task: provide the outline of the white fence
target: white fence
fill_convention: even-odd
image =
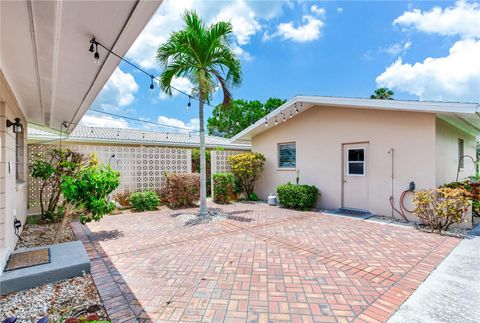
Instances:
[[[97,145],[86,145],[80,144],[74,145],[69,144],[61,146],[86,155],[94,153],[102,164],[110,162],[112,167],[120,172],[120,185],[115,192],[150,190],[158,191],[162,189],[165,183],[165,173],[192,173],[192,166],[191,149],[187,148],[158,147],[152,146],[147,147],[141,146]],[[230,167],[228,161],[228,156],[244,152],[245,151],[221,150],[211,150],[211,173],[226,172],[230,171]],[[29,205],[32,212],[37,211],[39,206],[40,181],[29,176]],[[30,163],[36,154],[47,154],[49,150],[59,147],[57,145],[35,144],[28,145],[28,159]],[[48,187],[45,192],[45,196],[49,196]]]

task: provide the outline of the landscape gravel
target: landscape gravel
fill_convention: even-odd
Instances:
[[[61,322],[64,318],[72,316],[76,317],[90,313],[95,313],[102,319],[107,320],[107,315],[99,296],[95,285],[91,275],[85,275],[60,282],[52,284],[48,284],[27,290],[9,294],[9,295],[0,297],[0,307],[1,311],[0,320],[3,320],[8,317],[17,317],[17,322],[35,322],[44,316],[48,316],[51,322]]]
[[[228,219],[228,214],[221,212],[209,210],[207,216],[201,217],[197,215],[199,214],[193,213],[186,213],[176,216],[176,219],[182,222],[186,225],[195,225],[199,224],[210,223],[218,221],[222,221]]]
[[[49,224],[26,224],[22,232],[20,241],[17,244],[16,249],[23,249],[27,248],[52,244],[56,233],[60,223],[51,223]],[[77,240],[73,231],[69,224],[63,231],[61,235],[59,243],[73,241]]]

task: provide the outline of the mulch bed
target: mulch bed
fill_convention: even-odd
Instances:
[[[27,290],[17,292],[4,296],[0,296],[0,306],[1,310],[0,321],[8,317],[16,317],[18,322],[37,322],[40,318],[48,316],[50,322],[61,322],[69,317],[85,317],[90,314],[95,313],[102,320],[108,320],[108,317],[98,292],[92,276],[88,274],[81,277],[77,277],[59,282],[40,286]],[[59,223],[46,223],[36,224],[26,224],[21,235],[21,239],[17,244],[16,249],[19,250],[31,247],[44,246],[52,243],[54,239]],[[69,224],[60,237],[60,243],[78,240]]]

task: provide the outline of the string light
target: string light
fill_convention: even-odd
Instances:
[[[295,113],[298,113],[299,111],[297,105],[296,101],[294,105],[295,105]]]
[[[290,113],[289,118],[292,118],[293,117],[292,112],[291,110]]]
[[[153,94],[154,86],[153,80],[153,76],[151,76],[151,83],[149,89],[150,87],[150,93]]]
[[[265,118],[265,127],[268,127],[268,121],[266,117]]]
[[[277,123],[277,117],[275,115],[275,123],[274,121],[275,125],[277,125],[278,121]]]
[[[188,98],[189,98],[187,105],[187,111],[191,106],[191,97],[189,94]]]
[[[104,49],[111,54],[134,68],[155,80],[161,82],[159,78],[154,76],[139,66],[133,63],[121,56],[116,53],[98,41],[94,38],[90,39],[90,44],[89,51],[94,53],[95,63],[99,64],[99,60],[100,56],[98,50],[98,45]],[[191,98],[198,101],[202,101],[201,99],[188,93],[173,86],[170,86],[171,88],[179,93],[189,97],[189,103]],[[216,107],[203,99],[203,103],[207,106],[211,106],[209,107],[215,108]],[[188,108],[191,104],[189,105],[187,104]],[[151,87],[153,83],[149,86]]]
[[[216,116],[216,120],[219,121],[220,119],[220,115],[218,111],[217,110]]]

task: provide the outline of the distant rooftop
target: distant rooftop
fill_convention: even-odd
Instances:
[[[70,135],[63,134],[61,140],[67,142],[94,143],[122,144],[145,145],[164,146],[187,147],[199,147],[199,136],[197,132],[189,133],[170,133],[147,130],[116,128],[108,128],[81,126],[77,126]],[[60,134],[58,131],[42,127],[35,125],[29,124],[28,131],[28,140],[32,143],[48,143],[60,140]],[[229,139],[215,136],[210,136],[206,135],[205,139],[207,148],[220,148],[246,150],[250,150],[251,146],[248,144],[237,144],[231,143]]]

